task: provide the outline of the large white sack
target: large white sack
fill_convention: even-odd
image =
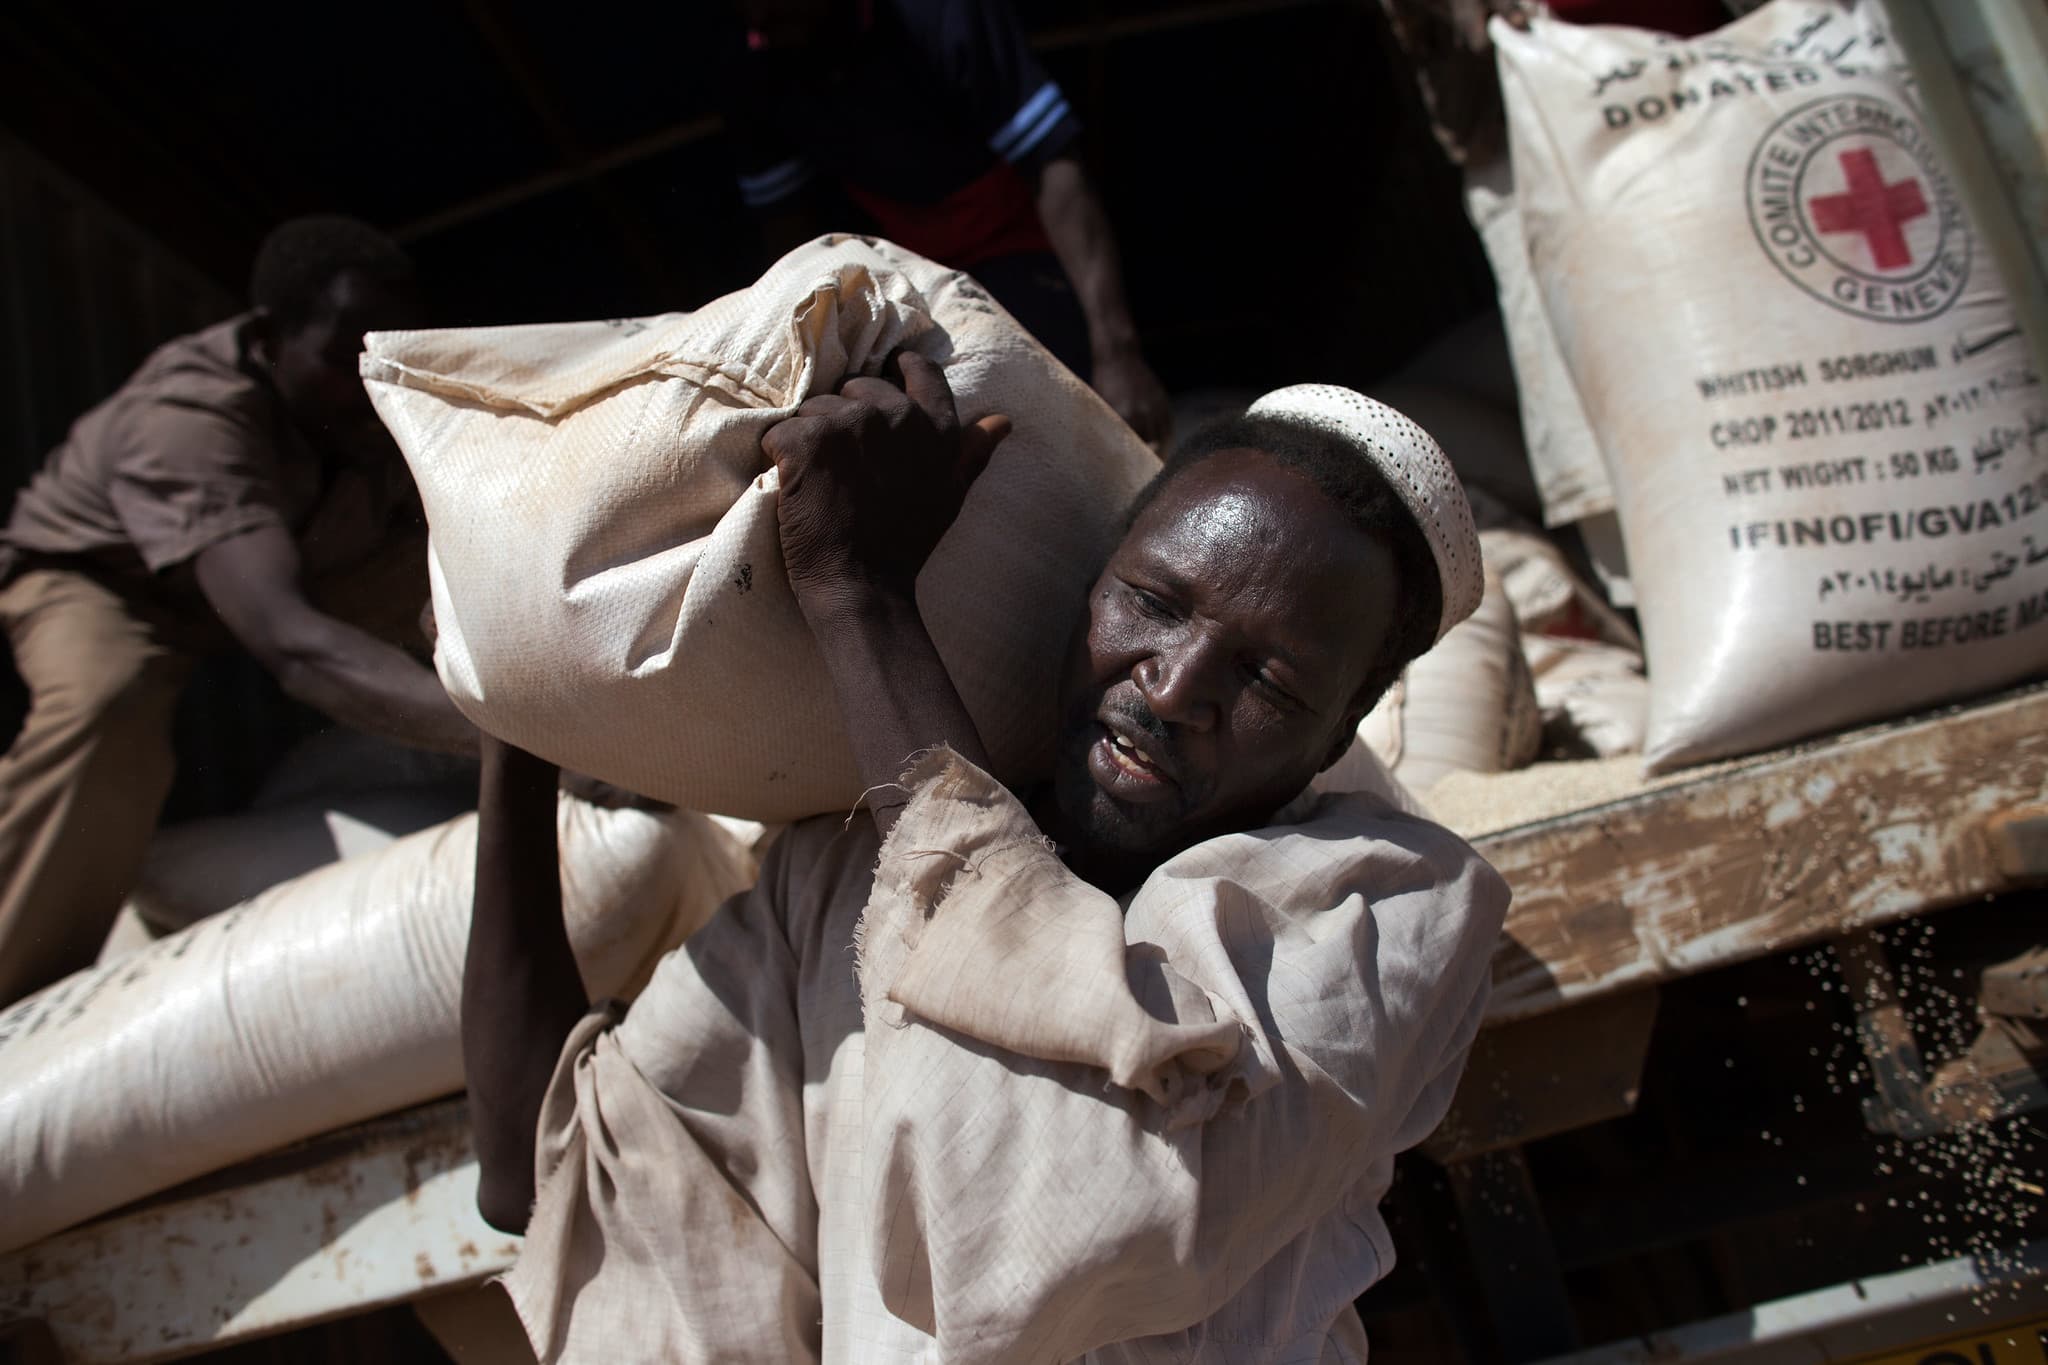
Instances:
[[[267,773],[249,808],[236,814],[182,822],[160,828],[153,837],[141,873],[118,922],[131,947],[231,907],[316,868],[380,850],[395,841],[476,808],[477,760],[430,753],[344,727],[333,727],[299,740]],[[140,940],[126,929],[139,919],[146,927]]]
[[[1427,802],[1429,790],[1452,772],[1492,773],[1522,766],[1534,758],[1541,741],[1541,722],[1514,612],[1500,576],[1488,570],[1480,607],[1409,666],[1361,723],[1358,734],[1402,786]]]
[[[1466,170],[1465,196],[1468,215],[1478,233],[1495,278],[1498,303],[1516,381],[1517,399],[1528,463],[1547,526],[1557,527],[1612,511],[1615,501],[1598,444],[1576,390],[1530,264],[1510,161],[1503,157]]]
[[[1647,649],[1652,694],[1646,757],[1652,770],[1763,747],[2019,680],[2048,666],[2048,406],[1998,276],[1943,169],[1875,5],[1779,0],[1711,36],[1686,42],[1621,28],[1580,28],[1536,18],[1528,33],[1494,22],[1520,207],[1532,268],[1613,481]]]
[[[1065,640],[1130,498],[1158,466],[1155,457],[1091,390],[1063,368],[970,279],[883,242],[834,236],[797,249],[751,287],[691,313],[602,323],[372,335],[362,369],[378,411],[406,454],[426,504],[440,676],[459,707],[492,733],[572,769],[691,808],[778,822],[853,805],[861,788],[825,672],[783,575],[775,517],[777,477],[758,447],[766,428],[854,374],[875,375],[895,348],[911,347],[943,365],[964,421],[1000,411],[1015,424],[919,581],[919,607],[1001,776],[1020,781],[1045,771],[1057,725],[1055,691]]]
[[[79,973],[0,1013],[0,1252],[25,1244],[96,1214],[286,1143],[461,1089],[459,993],[473,888],[477,820],[473,814],[406,838],[375,854],[320,869],[106,966]],[[565,797],[558,807],[564,913],[586,986],[595,996],[636,993],[657,959],[753,877],[753,858],[707,818],[686,813],[602,809]]]
[[[474,786],[465,794],[447,786],[347,792],[321,799],[291,801],[234,815],[183,822],[160,829],[151,841],[142,872],[124,907],[158,930],[179,929],[226,910],[277,885],[327,865],[375,853],[403,837],[438,825],[476,807]]]
[[[475,809],[479,769],[475,759],[428,752],[346,727],[332,727],[302,738],[269,770],[246,812],[167,826],[156,833],[129,905],[159,930],[181,928],[321,866],[374,852],[397,840]]]

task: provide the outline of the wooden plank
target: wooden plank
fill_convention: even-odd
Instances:
[[[1551,820],[1481,837],[1474,844],[1507,878],[1516,895],[1495,961],[1490,1025],[1537,1015],[1570,1003],[1691,974],[1991,894],[2015,885],[1986,830],[1995,817],[2038,800],[2048,785],[2048,688],[2034,687],[1989,702],[1855,733]]]
[[[484,1225],[475,1208],[477,1175],[464,1099],[453,1099],[373,1122],[230,1171],[0,1258],[0,1325],[38,1319],[54,1334],[69,1365],[137,1365],[366,1311],[471,1284],[509,1268],[519,1241]]]

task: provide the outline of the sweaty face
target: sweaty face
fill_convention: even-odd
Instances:
[[[1173,477],[1138,517],[1091,590],[1086,626],[1070,650],[1062,693],[1063,721],[1054,781],[1062,835],[1078,862],[1121,863],[1133,871],[1214,834],[1255,826],[1288,801],[1348,743],[1362,711],[1358,691],[1391,625],[1394,605],[1393,560],[1386,546],[1362,533],[1310,481],[1257,450],[1215,453]]]
[[[414,326],[418,313],[410,290],[359,271],[346,271],[331,280],[309,317],[294,327],[280,329],[268,338],[267,351],[271,376],[295,424],[315,443],[339,455],[368,458],[385,452],[390,445],[375,415],[357,369],[365,332]]]

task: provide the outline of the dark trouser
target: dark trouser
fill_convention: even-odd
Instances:
[[[1091,357],[1086,320],[1072,286],[1057,257],[1048,251],[1007,255],[978,262],[968,272],[1047,349],[1084,381],[1091,377]]]

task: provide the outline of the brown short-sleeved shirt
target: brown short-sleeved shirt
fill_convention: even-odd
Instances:
[[[248,351],[250,316],[242,315],[160,347],[116,393],[82,416],[18,498],[0,540],[0,579],[10,575],[24,558],[66,561],[166,605],[198,605],[186,586],[165,579],[211,545],[264,526],[280,524],[300,539],[309,574],[359,559],[388,537],[410,491],[399,470],[386,477],[349,469],[328,477],[319,458],[289,420],[273,387],[252,364]]]

